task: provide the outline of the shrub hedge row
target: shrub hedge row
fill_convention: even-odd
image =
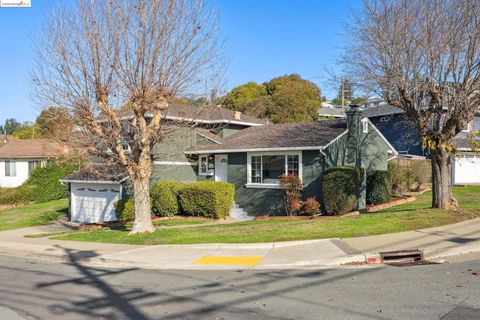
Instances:
[[[234,185],[223,182],[195,182],[188,184],[176,181],[168,180],[163,180],[154,185],[151,189],[151,197],[152,211],[155,215],[171,217],[177,214],[181,213],[218,219],[226,217],[230,212],[233,206],[234,198]],[[134,201],[132,197],[118,201],[115,207],[115,211],[118,219],[122,222],[129,222],[134,220]]]
[[[203,216],[218,219],[226,217],[232,209],[234,200],[234,187],[232,184],[223,182],[213,182],[205,181],[203,182],[195,182],[186,186],[179,191],[179,198],[181,207],[184,212],[191,215]]]
[[[151,196],[152,206],[152,212],[156,215],[160,216],[171,217],[179,213],[180,213],[179,196],[179,191],[185,187],[185,183],[177,181],[169,180],[165,180],[157,183],[153,186],[150,192]]]

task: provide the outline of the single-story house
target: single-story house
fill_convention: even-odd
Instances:
[[[50,140],[46,139],[9,139],[5,138],[0,146],[0,187],[4,187],[8,188],[17,187],[24,183],[30,176],[32,172],[36,167],[45,165],[50,158],[56,157],[67,150]]]
[[[251,216],[270,214],[280,214],[284,213],[282,192],[279,179],[282,174],[297,174],[304,184],[304,198],[316,196],[321,201],[321,184],[322,172],[329,167],[339,165],[357,165],[370,170],[387,170],[387,160],[397,155],[396,150],[369,120],[363,117],[359,108],[354,108],[347,112],[347,119],[317,121],[289,124],[267,124],[235,112],[218,107],[210,111],[222,115],[222,119],[208,113],[184,120],[197,124],[182,128],[163,143],[156,146],[152,153],[154,164],[152,183],[162,179],[174,179],[182,181],[224,181],[236,185],[235,202],[237,209],[242,209]],[[62,180],[70,184],[71,192],[70,205],[72,221],[95,222],[107,219],[113,219],[113,204],[123,192],[127,183],[124,176],[118,174],[114,179],[109,175],[101,175],[87,174],[90,168],[66,177]],[[206,115],[218,125],[212,126],[205,122]],[[218,126],[220,120],[224,122]]]

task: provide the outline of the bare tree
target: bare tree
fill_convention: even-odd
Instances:
[[[409,118],[413,120],[420,132],[425,146],[430,149],[433,180],[433,190],[432,208],[456,209],[458,205],[452,194],[451,167],[455,149],[454,138],[472,119],[480,104],[480,6],[478,0],[364,0],[362,10],[353,14],[353,19],[346,29],[349,39],[342,60],[345,70],[356,83],[367,91],[376,93],[385,98],[389,104],[404,110]]]
[[[33,74],[33,80],[36,86],[35,95],[42,105],[58,106],[70,109],[77,126],[75,135],[91,153],[102,156],[119,165],[127,172],[133,185],[135,208],[135,221],[131,233],[151,232],[155,231],[150,214],[149,182],[152,170],[151,150],[155,143],[161,143],[173,127],[162,125],[165,113],[171,101],[182,94],[205,89],[205,84],[216,84],[222,53],[218,35],[218,23],[215,11],[201,0],[128,0],[118,1],[96,0],[78,0],[74,6],[53,11],[45,23],[41,38],[36,44],[36,58]],[[118,112],[127,104],[131,112]],[[130,151],[126,152],[124,142],[128,143]]]

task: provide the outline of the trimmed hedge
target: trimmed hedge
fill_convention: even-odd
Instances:
[[[353,211],[357,207],[360,182],[360,169],[348,166],[337,166],[325,170],[322,177],[322,185],[323,203],[325,210],[328,214],[339,215]]]
[[[224,182],[202,181],[204,182],[195,182],[186,186],[179,191],[180,204],[183,211],[184,212],[191,215],[203,216],[217,219],[224,218],[228,215],[233,207],[234,197],[234,185]]]
[[[391,199],[391,185],[390,176],[387,171],[373,171],[367,173],[367,203],[375,205],[380,204],[388,203]]]
[[[152,212],[156,215],[160,216],[171,217],[175,215],[180,213],[180,207],[179,203],[178,194],[181,189],[185,187],[185,184],[181,182],[172,180],[164,180],[155,184],[151,189],[150,194],[151,194]]]
[[[117,201],[115,205],[115,209],[116,217],[120,222],[125,223],[134,221],[135,217],[134,200],[133,196],[128,198]]]

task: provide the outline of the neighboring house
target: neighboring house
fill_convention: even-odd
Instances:
[[[376,126],[394,147],[400,155],[411,157],[421,157],[428,156],[422,146],[420,134],[414,122],[408,118],[403,110],[386,104],[376,107],[372,107],[364,110],[363,115],[369,118],[372,123]]]
[[[384,99],[380,98],[371,98],[361,104],[361,107],[366,109],[379,106],[386,105],[387,103]]]
[[[395,148],[399,154],[404,156],[414,158],[418,156],[429,158],[428,150],[424,150],[422,146],[420,134],[413,121],[408,118],[403,110],[389,105],[384,105],[364,110],[364,115],[370,119]],[[480,140],[476,138],[474,133],[480,130],[480,114],[477,114],[471,123],[466,126],[465,130],[458,134],[455,140],[455,146],[458,151],[452,167],[452,184],[480,184],[480,154],[472,149],[471,143],[474,141],[480,146]]]
[[[19,186],[25,182],[29,177],[32,171],[38,166],[43,166],[49,158],[55,157],[64,151],[56,144],[50,140],[42,139],[10,139],[7,141],[2,141],[0,148],[0,187],[5,187],[9,188]]]
[[[196,125],[180,128],[182,135],[176,134],[154,148],[152,156],[154,160],[152,183],[162,179],[174,179],[184,181],[226,181],[236,186],[235,204],[253,216],[267,214],[280,214],[284,213],[282,192],[279,181],[280,176],[287,173],[298,174],[304,184],[304,198],[315,196],[321,201],[321,182],[322,172],[330,166],[359,164],[370,170],[387,170],[387,160],[397,154],[395,150],[367,118],[362,118],[360,110],[356,109],[349,113],[348,119],[318,121],[290,124],[265,124],[260,120],[220,108],[210,108],[195,117],[182,119]],[[113,206],[127,186],[124,182],[126,175],[113,174],[107,169],[96,170],[91,167],[62,179],[71,185],[71,200],[72,220],[87,222],[94,222],[114,219]]]
[[[348,109],[345,107],[343,107],[339,105],[334,105],[326,106],[322,105],[318,110],[318,113],[320,117],[333,118],[344,118],[346,117],[346,113],[344,112]]]
[[[480,184],[480,154],[478,151],[478,147],[480,147],[480,139],[474,134],[480,131],[480,115],[477,115],[456,138],[456,147],[459,152],[458,156],[454,160],[452,171],[452,175],[453,179],[452,183],[457,185]],[[472,151],[472,142],[477,146]]]

